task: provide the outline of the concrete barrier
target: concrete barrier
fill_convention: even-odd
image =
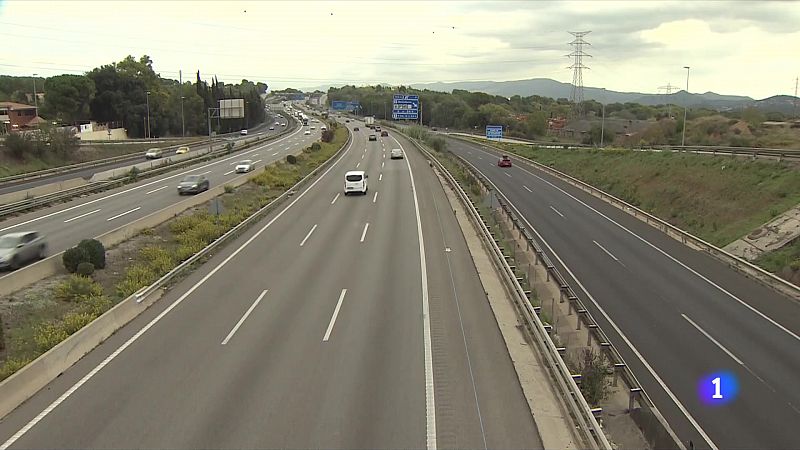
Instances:
[[[29,189],[12,192],[0,195],[0,205],[3,205],[18,202],[32,197],[36,197],[77,187],[82,186],[88,183],[85,179],[78,177],[72,179],[51,183]]]
[[[97,346],[138,315],[162,296],[163,290],[156,290],[138,304],[134,296],[128,297],[89,324],[66,339],[0,383],[0,418],[4,417],[70,367]]]
[[[62,263],[62,252],[60,252],[37,262],[16,270],[10,273],[0,277],[0,296],[9,294],[50,276],[67,273]]]

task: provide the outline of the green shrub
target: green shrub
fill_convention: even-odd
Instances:
[[[3,362],[0,366],[0,381],[4,380],[28,364],[33,360],[29,358],[9,358]]]
[[[173,268],[175,264],[172,253],[165,248],[153,246],[148,246],[140,250],[140,255],[154,272],[159,276],[163,275]]]
[[[292,154],[288,155],[287,154],[286,159],[287,163],[292,164],[292,165],[297,164],[297,157],[294,155],[290,155]]]
[[[185,233],[190,230],[197,226],[200,222],[207,219],[208,213],[202,212],[186,216],[179,217],[170,223],[170,230],[175,234],[180,234]]]
[[[234,192],[235,190],[235,188],[231,185],[228,184],[224,185],[224,192],[229,194]]]
[[[3,324],[2,315],[0,315],[0,351],[4,350],[5,348],[4,328]]]
[[[68,272],[73,273],[77,270],[77,266],[81,263],[90,261],[90,256],[86,249],[77,247],[73,247],[68,249],[63,253],[62,257],[62,261],[64,266]]]
[[[118,295],[122,298],[126,298],[136,292],[143,287],[148,285],[157,279],[157,276],[153,270],[146,265],[138,264],[134,264],[126,270],[125,278],[116,284],[115,287]]]
[[[53,322],[50,322],[37,326],[34,331],[34,342],[40,352],[44,353],[61,342],[69,336],[65,329],[59,324]]]
[[[135,166],[130,169],[128,173],[128,177],[131,182],[135,182],[137,180],[140,173],[140,169],[139,169]]]
[[[102,287],[90,278],[79,275],[72,275],[66,280],[56,286],[54,290],[55,298],[62,301],[72,302],[81,300],[87,297],[102,295]]]
[[[105,258],[106,260],[105,248],[101,242],[95,239],[84,239],[78,244],[78,248],[82,248],[89,254],[89,260],[97,269],[101,269],[105,268]]]
[[[87,312],[72,312],[65,315],[60,325],[61,327],[68,336],[73,334],[88,324],[97,317]]]
[[[181,244],[176,250],[175,254],[178,261],[182,262],[186,260],[201,250],[205,246],[202,242],[196,241],[192,241]]]
[[[76,273],[81,276],[88,277],[93,274],[95,269],[94,265],[90,262],[82,262],[77,266]]]
[[[106,295],[100,295],[96,296],[85,297],[81,302],[81,311],[91,314],[94,317],[98,317],[111,308],[112,304],[111,300]]]
[[[321,143],[315,142],[313,143],[312,143],[311,147],[310,147],[312,151],[318,151],[322,148],[320,144]]]

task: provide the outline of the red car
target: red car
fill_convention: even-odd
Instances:
[[[497,165],[500,167],[510,167],[512,166],[512,162],[509,157],[504,155],[498,162]]]

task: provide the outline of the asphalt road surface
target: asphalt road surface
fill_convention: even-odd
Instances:
[[[496,184],[550,247],[546,250],[563,274],[572,279],[571,285],[628,363],[683,442],[692,441],[696,448],[800,449],[800,434],[796,433],[800,418],[800,305],[751,280],[704,253],[688,247],[614,207],[515,158],[513,168],[497,168],[498,154],[476,144],[448,138],[448,148],[473,164]],[[707,406],[701,399],[698,390],[701,379],[719,371],[730,371],[739,382],[738,396],[726,405]]]
[[[115,168],[128,166],[138,161],[137,158],[144,161],[144,150],[131,156],[131,159],[124,160],[83,169],[76,169],[72,171],[34,179],[5,182],[0,181],[0,195],[29,189],[47,184],[68,180],[80,177],[86,179],[90,179],[94,174]],[[268,113],[266,122],[258,125],[250,129],[248,135],[243,136],[238,133],[231,133],[221,136],[236,140],[249,139],[255,136],[267,136],[281,132],[285,128],[279,126],[272,130],[268,130],[269,126],[273,126],[274,121],[279,120],[283,122],[287,122],[286,117],[276,119],[274,116]],[[190,150],[206,150],[208,147],[208,142],[190,145]],[[170,143],[165,143],[161,144],[154,144],[153,147],[163,147],[175,145]],[[196,138],[202,140],[202,136]]]
[[[75,199],[0,222],[0,234],[22,231],[35,230],[45,234],[49,254],[60,252],[74,245],[82,239],[95,237],[178,202],[187,200],[187,196],[178,195],[176,186],[184,176],[190,174],[204,174],[210,181],[210,186],[214,187],[240,176],[247,176],[252,174],[236,174],[233,169],[236,162],[246,159],[257,161],[255,170],[262,170],[265,164],[282,158],[320,139],[319,127],[308,136],[304,135],[304,126],[284,137],[225,157],[201,163],[107,191]]]
[[[436,444],[444,448],[541,448],[541,443],[513,367],[461,233],[442,190],[426,162],[407,142],[401,142],[408,159],[390,160],[388,150],[400,145],[392,136],[367,143],[364,130],[357,133],[344,155],[308,188],[300,192],[175,287],[156,304],[0,422],[0,441],[13,448],[423,448]],[[369,192],[362,196],[343,196],[344,172],[359,169],[369,173]]]

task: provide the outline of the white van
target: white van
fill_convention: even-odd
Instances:
[[[321,131],[327,131],[327,127],[324,125],[323,125],[320,127]]]
[[[357,193],[366,194],[368,189],[367,181],[368,175],[366,175],[364,171],[348,171],[345,175],[344,193],[347,195],[351,193]]]

